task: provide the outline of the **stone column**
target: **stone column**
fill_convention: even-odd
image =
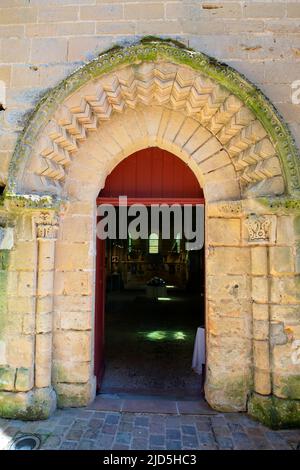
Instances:
[[[268,246],[272,241],[272,220],[271,216],[255,215],[251,215],[246,220],[245,224],[248,231],[248,243],[252,245],[251,250],[252,297],[253,304],[252,308],[253,320],[253,359],[254,391],[262,395],[269,395],[271,391],[270,354],[270,295],[269,276],[270,272],[269,265],[269,250]]]
[[[54,273],[55,251],[56,236],[58,228],[58,221],[56,215],[49,212],[41,212],[39,216],[34,218],[36,230],[36,235],[38,244],[37,249],[37,271],[35,325],[35,387],[40,388],[51,387],[52,351],[52,333],[53,311],[53,295]]]

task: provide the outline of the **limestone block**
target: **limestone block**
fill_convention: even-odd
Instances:
[[[263,276],[268,274],[268,264],[267,247],[252,247],[251,250],[251,270],[252,274],[257,276],[259,275],[263,275]]]
[[[86,242],[90,240],[92,236],[92,231],[94,223],[92,217],[77,216],[73,216],[69,217],[64,217],[62,224],[62,241],[81,242]]]
[[[27,313],[32,312],[34,311],[35,303],[35,297],[23,297],[15,295],[14,296],[10,296],[7,298],[7,302],[8,312],[13,313]]]
[[[36,335],[36,347],[35,370],[35,383],[36,387],[40,388],[50,386],[51,382],[51,377],[52,355],[52,334],[48,333],[46,334],[40,334]]]
[[[198,163],[199,163],[213,155],[218,152],[222,149],[222,147],[218,140],[214,137],[211,137],[209,140],[202,145],[192,154],[192,158]]]
[[[32,390],[26,393],[22,392],[15,393],[13,392],[0,392],[0,416],[4,418],[31,420],[47,419],[53,412],[56,407],[56,396],[52,388],[48,387],[49,388],[38,389]]]
[[[31,271],[32,272],[26,272],[20,271],[19,273],[17,289],[18,294],[25,297],[28,296],[30,297],[35,294],[36,282],[36,276],[35,272]]]
[[[219,336],[221,335],[230,337],[235,336],[241,338],[250,338],[251,334],[250,327],[250,322],[243,318],[217,317],[219,316],[209,315],[207,319],[207,323],[206,326],[209,330],[209,334]]]
[[[89,255],[90,245],[85,243],[67,243],[58,241],[56,247],[56,269],[59,271],[73,271],[81,269],[89,269]]]
[[[186,143],[183,148],[190,155],[191,155],[202,145],[208,140],[211,136],[210,132],[206,129],[204,127],[200,126],[199,128]]]
[[[281,216],[277,217],[277,231],[276,238],[277,244],[281,244],[286,245],[292,244],[292,243],[294,239],[293,218],[290,216]]]
[[[269,336],[269,321],[263,320],[254,320],[253,323],[253,338],[257,340],[268,340]]]
[[[46,313],[41,313],[37,315],[36,320],[36,330],[37,334],[44,333],[48,333],[52,331],[53,316],[52,312],[48,312]]]
[[[93,318],[92,312],[86,311],[77,311],[75,312],[70,311],[66,312],[60,312],[60,328],[66,330],[91,330],[92,324],[92,316]]]
[[[32,271],[36,265],[36,241],[17,241],[15,245],[14,249],[11,250],[10,257],[10,265],[9,270],[13,270]]]
[[[33,387],[33,376],[34,376],[32,368],[26,368],[22,367],[17,369],[15,387],[16,391],[21,392],[25,392],[31,390]]]
[[[31,335],[35,333],[35,313],[34,311],[32,312],[23,314],[23,317],[21,325],[22,325],[22,331],[23,335]]]
[[[95,397],[95,385],[89,382],[84,384],[75,384],[59,383],[55,385],[55,389],[57,394],[58,406],[59,408],[72,407],[80,407],[88,405]]]
[[[54,266],[55,252],[55,240],[51,239],[52,240],[46,239],[40,239],[39,242],[39,271],[50,271],[52,270]]]
[[[90,377],[91,370],[91,366],[90,362],[77,362],[71,360],[67,362],[65,361],[54,361],[53,366],[53,381],[56,383],[87,383]]]
[[[300,302],[300,276],[295,276],[293,277],[273,277],[271,283],[271,299],[272,303],[283,304],[296,304]]]
[[[38,274],[37,291],[37,295],[42,296],[50,296],[53,292],[54,276],[54,272],[52,271],[39,271]]]
[[[267,304],[261,304],[253,302],[253,319],[257,321],[268,321],[269,319],[269,305]]]
[[[252,298],[254,302],[263,303],[269,302],[268,301],[268,296],[269,298],[268,289],[268,278],[262,277],[253,276],[252,279]]]
[[[92,310],[93,300],[92,296],[55,296],[54,303],[56,311],[68,312],[69,311],[76,312],[80,311],[84,312]]]
[[[7,366],[0,366],[0,390],[8,391],[12,391],[14,388],[14,384],[16,371],[15,368],[14,368]]]
[[[294,272],[294,259],[291,247],[275,247],[270,247],[270,274],[275,275],[285,273],[290,273]]]
[[[273,346],[272,351],[272,356],[273,368],[274,372],[283,371],[287,374],[295,374],[293,375],[299,374],[300,370],[300,364],[294,364],[292,355],[293,353],[292,342],[287,342],[287,340],[285,344],[278,344]]]
[[[83,331],[66,331],[59,331],[54,334],[53,342],[54,346],[53,348],[54,356],[55,360],[64,360],[68,361],[71,357],[75,361],[91,361],[91,333]]]
[[[250,289],[249,280],[246,275],[212,275],[208,274],[207,279],[207,289],[206,293],[208,300],[214,300],[216,296],[216,292],[220,299],[225,299],[238,302],[242,299],[246,299],[250,297]]]
[[[283,370],[273,374],[273,391],[274,395],[280,398],[292,399],[299,400],[300,396],[300,374],[294,375],[296,374],[291,374],[285,373],[287,372]]]
[[[256,392],[261,394],[262,395],[269,395],[271,392],[271,387],[270,372],[267,370],[257,369],[259,368],[254,368],[254,388]]]
[[[270,306],[271,312],[271,320],[286,323],[290,325],[294,325],[298,323],[299,322],[299,318],[300,306],[298,305],[272,305]]]
[[[205,197],[207,202],[212,202],[226,200],[235,200],[239,199],[241,195],[239,186],[238,182],[236,178],[220,180],[217,179],[207,183],[203,186]]]
[[[253,346],[254,364],[256,368],[264,370],[269,370],[270,366],[269,355],[269,342],[267,341],[262,341],[254,340],[253,342]]]
[[[24,367],[29,368],[33,366],[34,356],[34,337],[31,335],[18,335],[13,336],[9,336],[7,339],[7,354],[8,364],[13,367]]]
[[[221,375],[225,368],[228,374],[232,373],[235,374],[237,366],[241,371],[242,367],[246,369],[252,365],[252,341],[250,337],[230,335],[219,335],[217,336],[208,332],[207,339],[207,360],[209,365],[209,369],[215,371],[217,377],[218,371]]]
[[[220,273],[229,274],[245,274],[249,273],[250,269],[250,253],[248,248],[224,247],[210,247],[207,259],[207,272],[210,274],[216,274]]]
[[[207,305],[208,318],[211,315],[217,315],[222,317],[241,318],[251,318],[252,308],[252,304],[247,300],[240,300],[239,302],[228,300],[223,299],[219,301],[217,299],[212,300],[214,301],[208,300]]]
[[[240,245],[240,219],[236,219],[214,218],[208,218],[207,233],[208,241],[209,245]]]
[[[57,272],[55,279],[55,290],[56,294],[61,295],[69,295],[73,296],[78,295],[91,295],[92,293],[91,277],[92,277],[91,273],[87,272]]]
[[[52,313],[53,309],[53,292],[51,292],[51,295],[40,297],[39,296],[36,308],[36,309],[38,316],[42,316],[44,314]]]

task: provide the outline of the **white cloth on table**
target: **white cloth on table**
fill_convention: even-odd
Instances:
[[[205,329],[200,327],[198,327],[195,339],[193,356],[192,363],[192,369],[197,373],[201,375],[202,373],[202,365],[205,364]]]

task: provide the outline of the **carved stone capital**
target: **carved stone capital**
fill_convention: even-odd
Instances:
[[[245,223],[248,230],[248,241],[251,242],[260,242],[258,241],[269,242],[271,239],[271,227],[272,221],[270,217],[266,216],[260,216],[252,215],[247,218]]]
[[[49,212],[41,212],[38,216],[34,217],[34,220],[36,228],[36,237],[40,239],[56,239],[58,228],[58,218],[56,214]]]

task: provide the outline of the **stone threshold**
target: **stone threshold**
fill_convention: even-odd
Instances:
[[[194,400],[177,400],[172,398],[151,396],[129,395],[122,396],[116,395],[101,394],[95,397],[94,402],[89,405],[87,409],[99,411],[125,412],[134,413],[174,414],[177,415],[187,414],[198,415],[214,415],[219,414],[211,408],[203,398],[201,398]]]

